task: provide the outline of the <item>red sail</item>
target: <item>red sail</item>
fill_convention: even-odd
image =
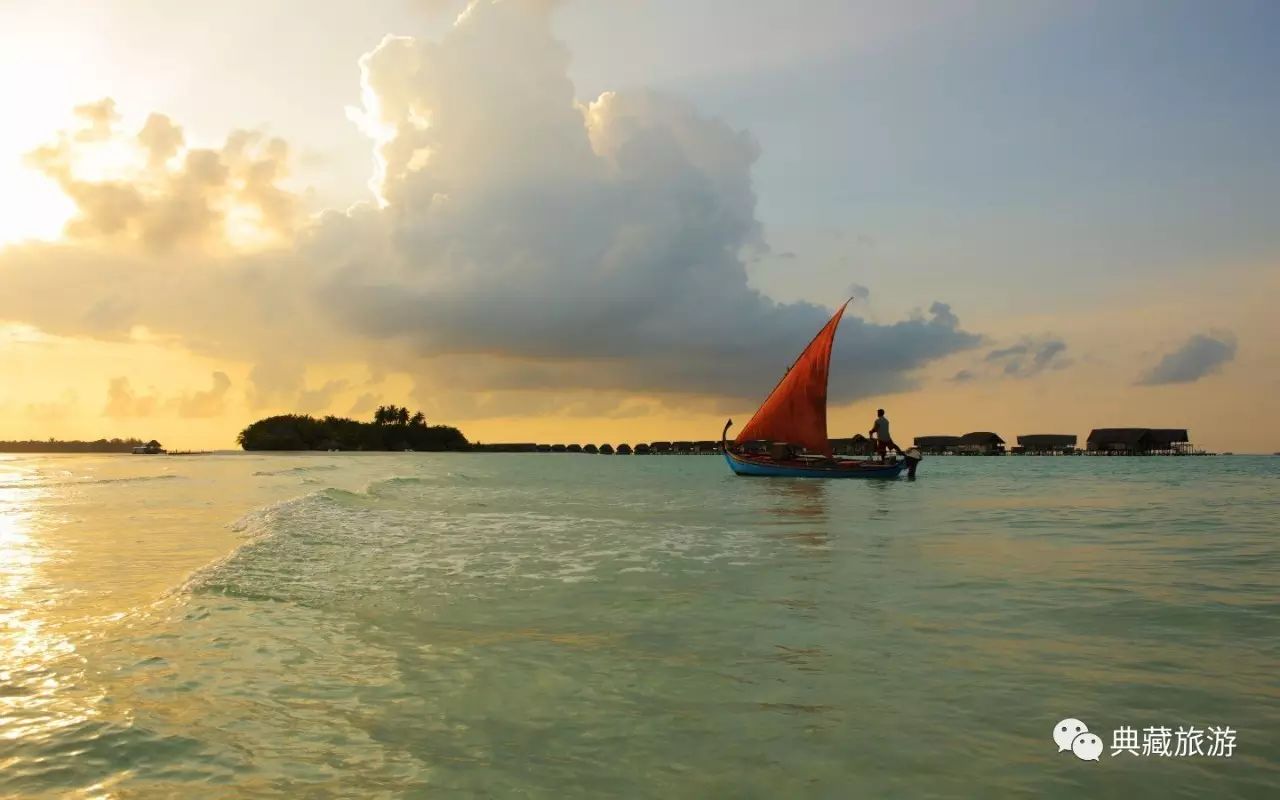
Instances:
[[[833,338],[846,307],[847,301],[817,334],[734,441],[765,440],[803,446],[808,452],[832,455],[827,435],[826,414],[828,377]]]

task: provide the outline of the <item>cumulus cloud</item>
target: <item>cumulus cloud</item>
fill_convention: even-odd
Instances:
[[[307,413],[314,413],[326,411],[330,409],[337,395],[349,388],[349,382],[343,379],[329,380],[319,387],[312,389],[305,389],[300,392],[296,405],[298,410]]]
[[[1194,382],[1206,376],[1219,372],[1223,365],[1234,359],[1237,347],[1235,336],[1228,332],[1194,334],[1180,347],[1164,356],[1156,366],[1149,371],[1137,382],[1141,385],[1158,385]]]
[[[231,242],[290,236],[299,218],[297,199],[277,185],[287,173],[289,149],[285,141],[248,131],[233,131],[220,149],[188,148],[181,128],[163,114],[152,113],[141,130],[132,135],[118,129],[119,116],[112,98],[75,108],[76,126],[59,132],[53,141],[29,153],[26,162],[53,180],[76,205],[76,213],[64,232],[70,239],[133,244],[149,250],[163,252],[186,246],[208,249]]]
[[[149,167],[155,171],[161,168],[185,145],[185,139],[181,128],[177,126],[164,114],[152,113],[138,135],[138,142],[147,152]]]
[[[380,401],[380,397],[373,393],[369,392],[360,395],[354,402],[348,410],[347,415],[354,417],[362,417],[375,409]]]
[[[116,418],[145,417],[153,415],[161,405],[161,400],[154,392],[140,396],[134,391],[128,378],[123,375],[110,379],[107,400],[102,412],[104,416]]]
[[[110,98],[104,98],[98,101],[74,107],[73,112],[80,124],[73,137],[77,142],[99,142],[109,140],[113,134],[113,127],[121,119],[114,100]]]
[[[749,286],[744,257],[765,247],[751,174],[760,149],[752,137],[676,98],[645,90],[610,92],[581,104],[568,77],[569,52],[551,34],[547,2],[475,0],[439,42],[390,36],[360,61],[362,102],[350,115],[374,140],[376,201],[301,222],[295,199],[279,187],[290,155],[286,143],[236,131],[217,149],[193,148],[176,122],[154,114],[136,135],[120,134],[114,104],[102,105],[31,158],[78,204],[69,245],[17,248],[0,256],[1,315],[67,334],[122,337],[136,324],[176,337],[194,351],[255,363],[247,390],[251,406],[278,407],[332,400],[339,386],[306,390],[303,364],[361,363],[374,371],[410,373],[428,391],[451,395],[487,393],[477,413],[527,413],[528,392],[596,392],[621,404],[636,394],[663,398],[759,400],[833,310],[807,302],[778,303]],[[833,354],[834,401],[907,388],[923,365],[980,343],[946,303],[934,302],[927,312],[882,325],[847,313]],[[81,149],[122,140],[135,150],[132,170],[124,179],[89,175],[81,164]],[[275,247],[237,248],[236,229],[241,224],[280,235]],[[167,255],[179,247],[191,248],[179,262]]]
[[[219,416],[225,411],[228,394],[232,384],[229,377],[223,372],[215,371],[212,375],[212,384],[210,389],[196,392],[176,398],[173,404],[179,416],[190,418],[203,418]]]
[[[294,404],[305,391],[305,365],[298,359],[274,354],[261,360],[251,370],[249,376],[249,387],[246,398],[250,407],[256,409],[278,407]]]
[[[220,416],[226,409],[226,403],[231,384],[230,378],[222,371],[214,371],[211,377],[211,388],[204,390],[180,394],[166,400],[153,389],[145,394],[136,393],[126,376],[113,377],[109,382],[107,400],[102,412],[104,416],[115,418],[149,417],[168,412],[186,418],[206,418]]]
[[[700,112],[682,100],[647,91],[605,94],[587,105],[576,104],[566,73],[567,52],[551,37],[544,16],[519,3],[476,3],[441,43],[391,37],[362,60],[365,106],[355,117],[376,137],[380,164],[378,190],[388,207],[331,218],[307,242],[319,258],[338,249],[359,268],[335,270],[325,292],[334,315],[370,338],[405,340],[424,356],[471,355],[466,372],[510,384],[507,388],[553,387],[726,393],[745,398],[758,395],[811,337],[831,311],[808,303],[778,304],[749,287],[741,254],[763,242],[750,175],[759,150],[752,137]],[[945,304],[937,304],[928,316],[881,327],[850,315],[842,329],[836,372],[860,373],[897,385],[921,363],[976,343]],[[490,53],[503,52],[520,68],[493,69]],[[845,390],[878,391],[870,382],[846,382]]]

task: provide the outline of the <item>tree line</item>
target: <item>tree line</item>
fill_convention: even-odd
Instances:
[[[145,445],[142,440],[134,438],[123,439],[117,438],[88,441],[75,440],[61,441],[50,438],[45,440],[0,441],[0,452],[11,453],[104,453],[131,452],[133,448]]]
[[[437,451],[466,450],[470,444],[459,429],[445,425],[428,425],[421,410],[411,414],[406,407],[389,405],[377,407],[372,422],[364,422],[330,415],[319,419],[308,415],[290,414],[273,416],[251,423],[237,437],[238,444],[245,450],[278,450]]]

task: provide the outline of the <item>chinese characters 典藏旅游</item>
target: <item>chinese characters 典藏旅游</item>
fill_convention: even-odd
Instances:
[[[1135,756],[1180,757],[1212,757],[1231,758],[1236,747],[1236,731],[1229,726],[1209,726],[1204,729],[1192,725],[1180,726],[1175,729],[1165,726],[1148,726],[1140,730],[1129,726],[1120,726],[1113,731],[1110,755],[1114,757],[1124,754]]]

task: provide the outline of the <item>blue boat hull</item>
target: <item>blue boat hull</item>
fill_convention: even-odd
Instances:
[[[869,462],[855,462],[849,465],[824,467],[779,463],[770,463],[739,457],[726,450],[724,454],[726,461],[735,474],[743,476],[805,478],[873,478],[890,479],[899,477],[909,464],[906,460],[891,463]]]

